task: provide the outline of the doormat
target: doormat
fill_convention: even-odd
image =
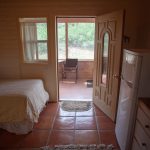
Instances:
[[[89,80],[85,81],[87,82],[87,88],[92,88],[93,86],[93,80]]]
[[[72,144],[68,145],[56,145],[52,148],[48,146],[46,146],[39,149],[44,150],[116,150],[118,149],[114,149],[113,145],[97,144],[99,145],[94,144],[88,145],[79,145]]]
[[[60,103],[60,107],[65,111],[74,112],[74,111],[81,112],[90,110],[92,106],[92,102],[90,101],[63,101]]]

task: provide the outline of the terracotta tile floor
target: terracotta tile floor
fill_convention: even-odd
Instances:
[[[81,112],[67,112],[61,109],[59,105],[59,103],[49,103],[40,115],[39,120],[39,122],[34,125],[34,130],[26,135],[17,135],[9,133],[7,131],[0,129],[0,150],[5,150],[9,149],[16,150],[25,150],[27,149],[40,147],[48,145],[52,147],[57,144],[97,144],[101,143],[108,144],[113,144],[117,149],[119,147],[117,143],[114,130],[115,124],[101,111],[96,107],[93,104],[93,106],[89,111]]]
[[[85,78],[85,80],[78,80],[77,83],[73,83],[75,82],[72,80],[69,81],[68,78],[65,82],[65,80],[63,81],[59,81],[59,99],[62,100],[76,100],[85,101],[89,100],[87,101],[92,101],[92,96],[93,88],[91,87],[87,87],[87,83]]]

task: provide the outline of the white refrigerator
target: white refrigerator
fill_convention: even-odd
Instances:
[[[136,113],[138,98],[141,97],[150,97],[150,50],[124,50],[123,53],[123,60],[122,67],[121,80],[119,97],[118,108],[117,114],[115,131],[117,140],[121,150],[130,150],[132,146],[132,140],[133,136]]]

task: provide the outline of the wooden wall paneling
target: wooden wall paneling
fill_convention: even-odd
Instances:
[[[21,0],[16,0],[12,1],[8,0],[1,0],[0,5],[0,78],[20,78],[20,77],[24,78],[31,77],[31,78],[40,77],[45,81],[46,88],[51,95],[51,100],[56,102],[57,98],[57,93],[58,89],[57,84],[57,67],[56,62],[57,58],[56,47],[56,38],[55,34],[56,30],[56,26],[55,22],[56,16],[95,16],[103,14],[107,12],[112,12],[112,11],[124,8],[126,9],[126,15],[125,34],[131,36],[131,41],[130,45],[135,48],[136,46],[137,25],[140,19],[137,12],[139,11],[139,5],[137,1],[133,0],[132,2],[129,0],[107,0],[109,1],[101,0],[87,0],[86,2],[83,0],[62,0],[64,1],[58,0],[51,0],[53,1],[45,0],[44,1],[38,0],[25,0],[27,1]],[[17,20],[20,17],[34,17],[32,16],[41,17],[45,16],[48,17],[48,33],[49,37],[48,41],[49,49],[48,57],[49,55],[49,60],[47,65],[39,65],[23,64],[20,60],[21,54],[19,54],[22,50],[19,44],[20,43],[19,38]]]

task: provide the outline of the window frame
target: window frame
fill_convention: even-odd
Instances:
[[[22,54],[22,59],[23,63],[32,64],[48,64],[49,58],[49,49],[48,36],[49,38],[48,33],[48,18],[46,17],[21,17],[20,19],[19,17],[19,21],[20,33],[21,38]],[[38,40],[38,39],[35,41],[34,42],[36,45],[37,49],[36,47],[36,59],[28,60],[26,59],[25,54],[25,48],[23,28],[22,25],[24,23],[36,23],[34,24],[41,23],[46,23],[47,39],[48,40]],[[38,43],[46,43],[47,45],[47,59],[39,59],[38,47]],[[34,41],[28,41],[28,43],[32,43],[30,42],[34,43],[32,42]],[[37,33],[37,26],[36,28],[36,35]],[[23,21],[23,20],[27,20],[28,21]],[[39,20],[42,19],[44,20]]]

